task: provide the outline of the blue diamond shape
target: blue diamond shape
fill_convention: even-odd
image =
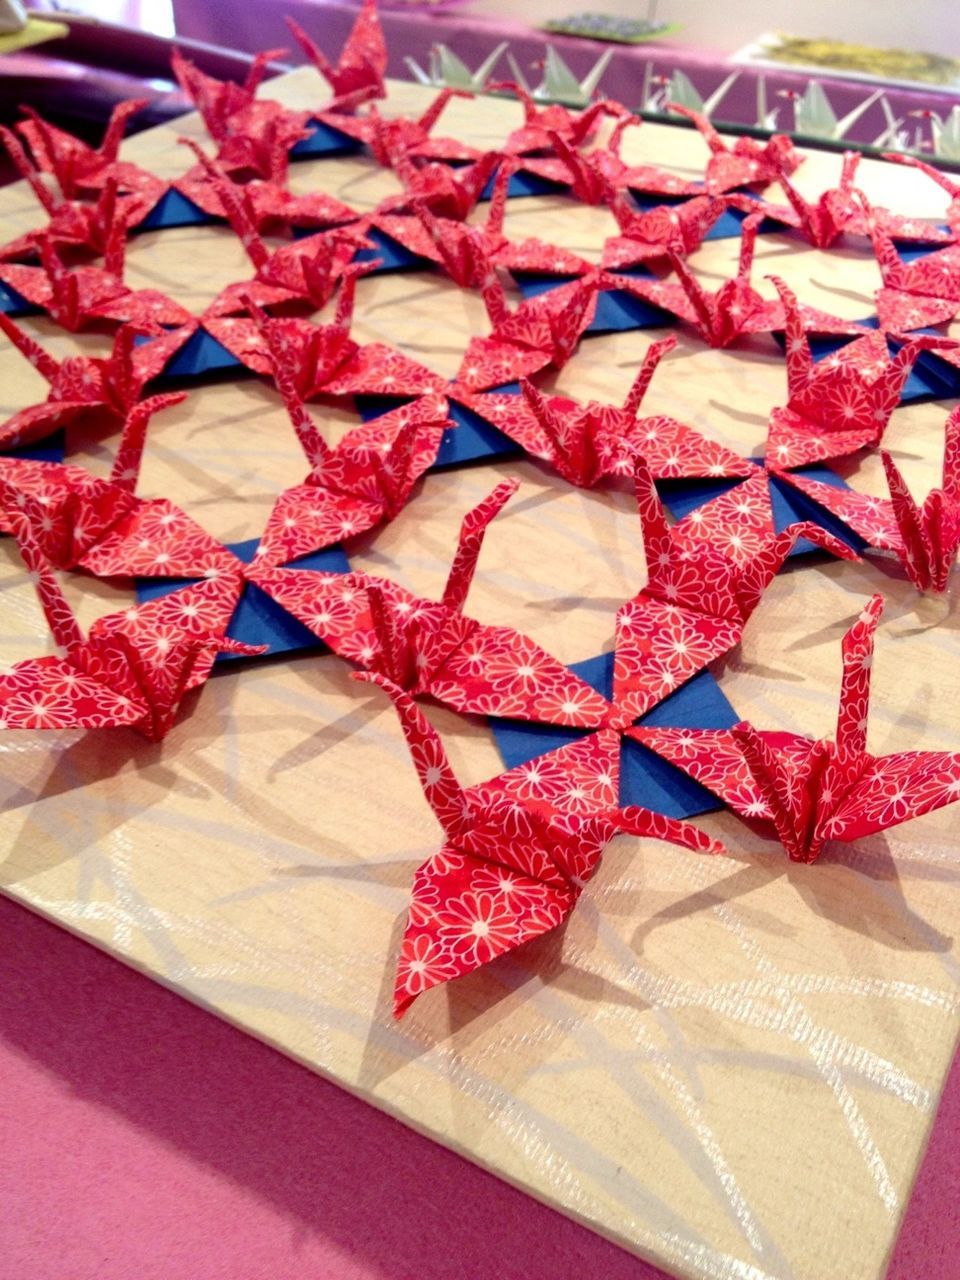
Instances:
[[[209,214],[194,202],[175,189],[171,188],[167,190],[143,221],[138,224],[134,231],[147,231],[175,227],[198,225],[212,225],[225,220]]]
[[[362,150],[362,143],[346,134],[316,119],[309,119],[307,125],[311,132],[309,136],[297,142],[290,151],[290,157],[294,160],[356,153]]]

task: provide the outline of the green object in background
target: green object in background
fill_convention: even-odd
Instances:
[[[652,15],[645,19],[635,19],[600,13],[585,12],[571,15],[561,19],[552,19],[542,24],[541,29],[557,34],[562,34],[615,43],[637,44],[655,40],[680,29],[679,24],[657,22]]]

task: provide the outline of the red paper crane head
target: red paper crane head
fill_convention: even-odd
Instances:
[[[723,848],[692,825],[634,806],[626,809],[604,806],[583,815],[553,813],[507,797],[497,786],[511,775],[464,790],[457,781],[438,734],[407,693],[380,674],[356,673],[355,679],[378,684],[393,700],[426,798],[443,829],[445,843],[441,850],[419,868],[414,877],[410,909],[398,960],[394,1010],[400,1017],[417,997],[434,986],[468,973],[560,925],[573,909],[584,887],[595,872],[606,844],[619,832],[667,840],[698,851],[721,852]]]
[[[899,554],[910,579],[919,591],[945,592],[960,543],[960,406],[949,415],[946,423],[942,488],[931,490],[921,506],[917,505],[891,455],[882,450],[882,457],[891,498],[893,513],[904,545]]]

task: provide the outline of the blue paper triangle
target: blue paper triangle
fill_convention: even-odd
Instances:
[[[689,817],[720,808],[716,796],[642,745],[625,738],[621,743],[619,804],[639,805],[675,818]],[[731,728],[739,719],[711,673],[703,670],[634,723],[647,726],[714,729]],[[505,766],[510,770],[544,754],[587,737],[591,731],[532,724],[520,721],[491,718],[489,722]],[[614,654],[608,653],[571,665],[571,670],[608,700],[612,698]]]
[[[251,645],[269,645],[265,657],[308,649],[325,650],[326,646],[317,636],[253,583],[246,582],[226,633],[232,639]],[[290,567],[327,572],[349,573],[350,565],[341,547],[333,546],[290,562]],[[138,603],[166,596],[198,579],[154,579],[136,579],[135,587]],[[251,563],[260,540],[254,539],[228,545],[227,549],[245,563]],[[218,654],[217,662],[230,661],[242,655]]]
[[[521,169],[512,175],[507,186],[507,199],[554,194],[568,190],[568,185],[551,181]],[[497,174],[496,168],[485,186],[479,198],[480,202],[492,200]]]
[[[306,125],[311,131],[309,136],[297,142],[290,151],[290,157],[295,160],[334,155],[352,154],[362,150],[363,144],[357,140],[325,123],[315,119],[309,119]]]
[[[210,225],[224,221],[208,213],[198,205],[174,188],[169,188],[147,215],[133,230],[138,231],[147,231],[175,227],[198,225]]]
[[[353,262],[366,263],[379,260],[381,264],[368,274],[378,274],[390,271],[417,270],[432,268],[434,264],[428,259],[413,253],[391,237],[376,228],[366,231],[367,238],[374,242],[374,248],[359,248],[353,258]]]
[[[438,470],[482,459],[518,456],[524,452],[521,447],[473,411],[450,398],[449,403],[450,416],[458,426],[444,430],[436,460],[430,470]],[[372,421],[402,404],[411,402],[411,397],[357,395],[354,401],[363,422]],[[510,383],[494,388],[498,393],[520,394],[519,383]]]
[[[43,439],[13,448],[3,450],[2,456],[6,458],[17,458],[37,461],[59,463],[64,462],[66,453],[65,444],[65,433],[62,429]]]
[[[164,368],[163,376],[170,378],[189,378],[229,369],[246,370],[245,366],[214,337],[203,328],[197,328],[185,344],[176,351]]]
[[[36,306],[25,299],[12,287],[0,282],[0,311],[13,318],[27,315],[42,314],[42,308]]]

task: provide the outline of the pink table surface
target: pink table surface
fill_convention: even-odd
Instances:
[[[666,1280],[660,1272],[467,1163],[151,981],[5,899],[0,901],[0,1276],[28,1280],[458,1280],[593,1280]],[[960,1251],[960,1148],[960,1068],[955,1064],[888,1280],[957,1280]]]

